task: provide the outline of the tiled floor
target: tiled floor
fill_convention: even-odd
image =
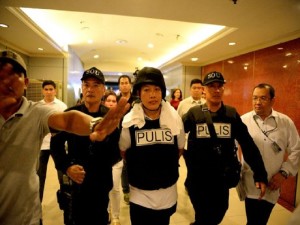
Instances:
[[[56,192],[58,188],[58,183],[54,166],[52,159],[51,159],[48,166],[48,170],[45,189],[43,205],[43,215],[44,225],[63,225],[63,221],[62,212],[58,207],[56,200]],[[177,211],[171,218],[171,225],[189,225],[193,220],[194,213],[189,199],[187,195],[183,186],[183,182],[185,178],[186,169],[184,161],[181,157],[180,164],[180,177],[178,183],[178,204]],[[231,189],[230,198],[230,203],[229,209],[226,214],[221,224],[222,225],[244,225],[246,222],[244,207],[243,202],[240,202],[236,193],[236,189]],[[284,208],[278,204],[276,204],[269,221],[268,225],[286,225],[291,213]],[[121,225],[130,225],[129,212],[129,207],[121,200],[121,213],[120,217]]]

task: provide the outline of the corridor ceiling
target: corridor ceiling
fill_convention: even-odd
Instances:
[[[92,66],[97,66],[106,73],[131,73],[144,66],[155,66],[165,70],[181,65],[188,65],[201,66],[283,42],[295,39],[300,37],[300,0],[237,0],[235,5],[232,0],[63,0],[42,1],[38,0],[0,0],[0,23],[7,24],[8,28],[0,28],[0,43],[31,57],[62,57],[66,55],[63,45],[68,44],[81,60],[86,68]],[[41,9],[38,21],[34,22],[19,8]],[[61,38],[69,38],[64,44],[58,43],[48,31],[42,29],[38,24],[42,20],[46,21],[46,26],[53,33],[59,34]],[[208,34],[209,30],[198,30],[204,28],[204,25],[214,25],[217,33],[209,37],[202,37],[203,34]],[[169,53],[181,48],[175,55],[170,56]],[[233,46],[229,45],[230,42],[236,42]],[[199,59],[191,62],[191,58]],[[43,47],[43,52],[37,49]],[[98,54],[98,58],[93,57]]]

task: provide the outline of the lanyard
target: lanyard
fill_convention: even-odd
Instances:
[[[267,138],[271,140],[268,136],[268,134],[276,130],[278,127],[277,123],[274,117],[272,117],[274,120],[275,124],[275,128],[272,129],[267,131],[263,131],[259,125],[256,119],[255,120],[255,116],[253,116],[253,118],[256,124],[261,131]]]
[[[269,139],[268,134],[276,130],[278,126],[278,125],[275,118],[273,117],[272,117],[274,120],[275,124],[275,128],[272,129],[268,131],[263,131],[256,120],[254,116],[253,117],[253,118],[256,124],[264,135],[270,140],[272,144],[272,148],[276,154],[277,153],[280,152],[282,150],[280,146],[275,142],[277,141],[273,141],[270,137]]]

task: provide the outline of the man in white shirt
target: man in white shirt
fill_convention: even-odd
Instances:
[[[190,84],[190,97],[185,98],[185,99],[180,102],[177,110],[179,115],[182,117],[191,107],[205,103],[205,99],[202,98],[203,89],[202,82],[200,79],[193,79]]]
[[[40,198],[41,202],[42,202],[46,177],[47,169],[47,165],[49,160],[50,152],[50,147],[51,133],[48,133],[44,138],[42,144],[39,159],[39,164],[38,168],[37,173],[39,177],[40,185]],[[40,102],[43,104],[55,109],[56,111],[60,112],[64,111],[67,107],[67,105],[63,102],[56,98],[56,85],[54,81],[50,80],[44,80],[42,84],[42,93],[44,97]],[[60,180],[60,176],[58,172],[58,176]]]
[[[252,99],[253,111],[244,114],[241,118],[243,122],[247,125],[249,132],[260,151],[262,157],[268,174],[268,184],[266,192],[262,199],[259,196],[260,190],[257,189],[253,180],[253,173],[245,160],[243,166],[242,179],[246,194],[245,204],[247,219],[247,225],[266,225],[273,208],[279,197],[280,193],[280,189],[285,180],[290,176],[295,176],[299,170],[300,146],[299,135],[293,121],[287,116],[272,109],[275,102],[275,89],[269,84],[262,83],[256,86],[253,90]]]

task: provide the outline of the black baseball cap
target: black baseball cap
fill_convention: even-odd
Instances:
[[[105,79],[103,74],[100,70],[95,67],[93,67],[89,69],[85,71],[84,71],[83,75],[81,79],[82,81],[88,78],[93,77],[97,79],[103,84],[105,84]]]
[[[216,71],[212,71],[214,72],[211,72],[205,75],[204,79],[203,80],[203,85],[205,86],[209,84],[210,83],[214,82],[218,82],[223,84],[227,82],[226,81],[221,73]]]
[[[18,54],[10,50],[3,50],[5,51],[0,51],[0,61],[2,62],[6,62],[12,64],[15,68],[15,70],[20,70],[18,71],[23,72],[25,77],[26,77],[26,72],[27,70],[26,65],[22,57]]]

